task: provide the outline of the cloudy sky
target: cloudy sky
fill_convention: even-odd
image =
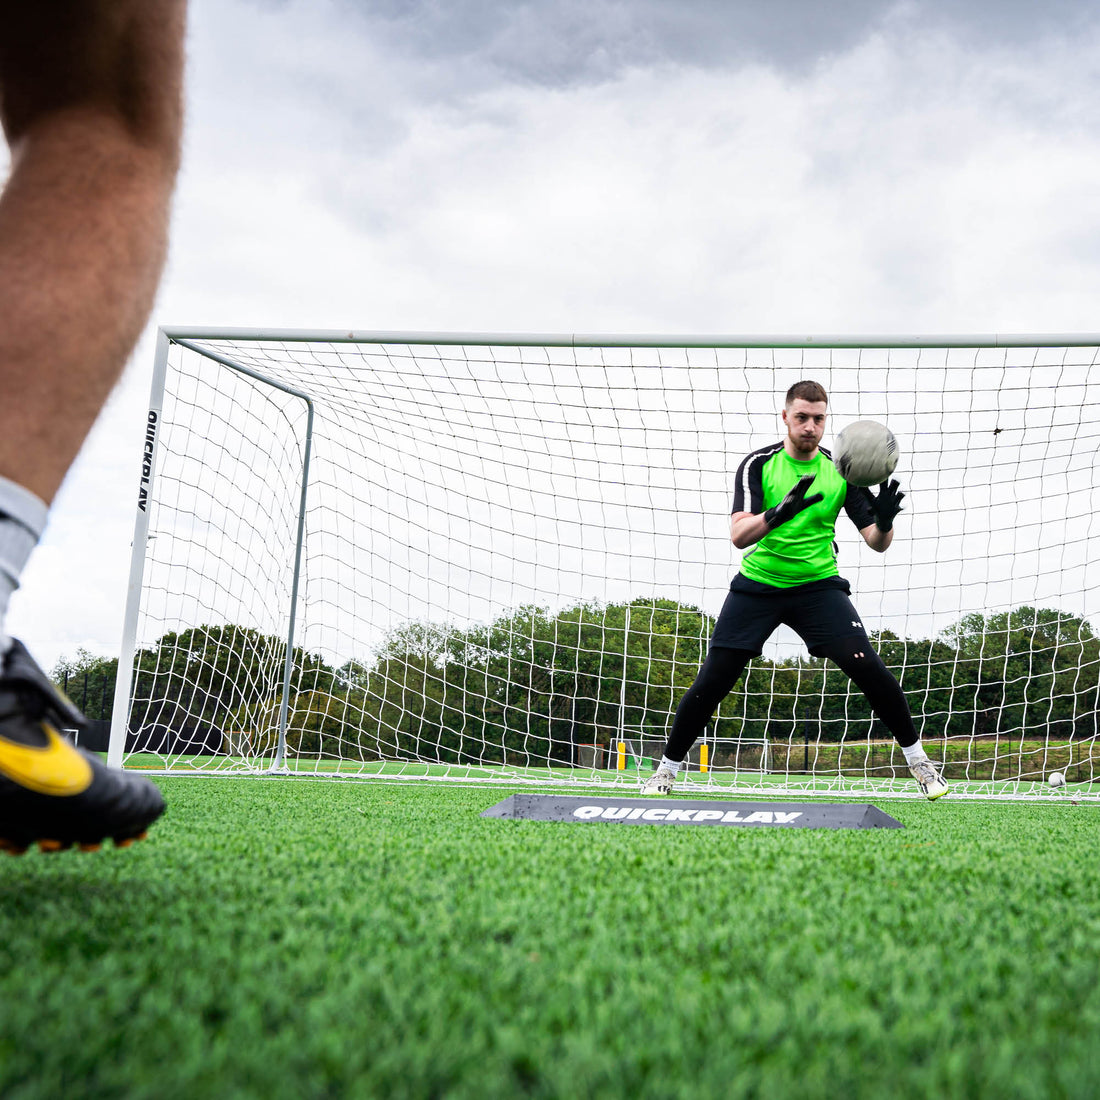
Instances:
[[[866,0],[408,0],[193,0],[189,35],[188,124],[169,264],[151,324],[118,390],[58,498],[50,527],[14,601],[8,625],[49,665],[81,646],[109,655],[118,649],[155,325],[159,324],[378,329],[675,333],[891,333],[1092,332],[1100,330],[1100,8],[1075,0],[934,0],[897,4]]]

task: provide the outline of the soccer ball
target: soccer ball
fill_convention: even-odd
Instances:
[[[832,453],[833,462],[841,476],[849,483],[858,486],[867,487],[880,484],[888,479],[896,467],[899,455],[898,444],[892,432],[884,425],[874,421],[865,420],[855,422],[843,428],[837,436]]]
[[[1048,778],[1049,785],[1054,788],[1060,788],[1066,784],[1066,780],[1065,775],[1061,772],[1056,771],[1050,774]]]

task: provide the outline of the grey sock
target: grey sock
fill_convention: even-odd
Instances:
[[[11,596],[18,587],[23,570],[46,525],[49,507],[38,497],[13,481],[0,477],[0,652],[6,652],[9,640],[4,632],[4,624]]]

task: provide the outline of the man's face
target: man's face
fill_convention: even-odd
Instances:
[[[827,402],[812,402],[797,397],[789,407],[783,408],[782,419],[788,430],[788,439],[797,456],[808,458],[812,457],[816,450],[824,433],[827,411]]]

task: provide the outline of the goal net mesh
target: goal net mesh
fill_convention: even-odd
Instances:
[[[903,686],[925,746],[958,790],[981,796],[1060,797],[1043,782],[1054,769],[1066,773],[1073,796],[1089,796],[1096,766],[1100,641],[1095,634],[1100,383],[1096,346],[669,346],[402,336],[304,338],[230,335],[164,338],[157,363],[131,588],[112,747],[130,765],[177,771],[241,771],[635,786],[659,757],[678,698],[693,680],[740,556],[727,539],[734,473],[744,454],[782,437],[779,409],[788,386],[806,377],[823,383],[831,398],[825,445],[853,419],[887,421],[902,447],[897,476],[908,496],[887,554],[872,553],[842,512],[837,528],[838,564],[874,643]],[[726,700],[687,762],[683,790],[916,794],[899,749],[840,670],[809,657],[796,635],[781,627]]]

